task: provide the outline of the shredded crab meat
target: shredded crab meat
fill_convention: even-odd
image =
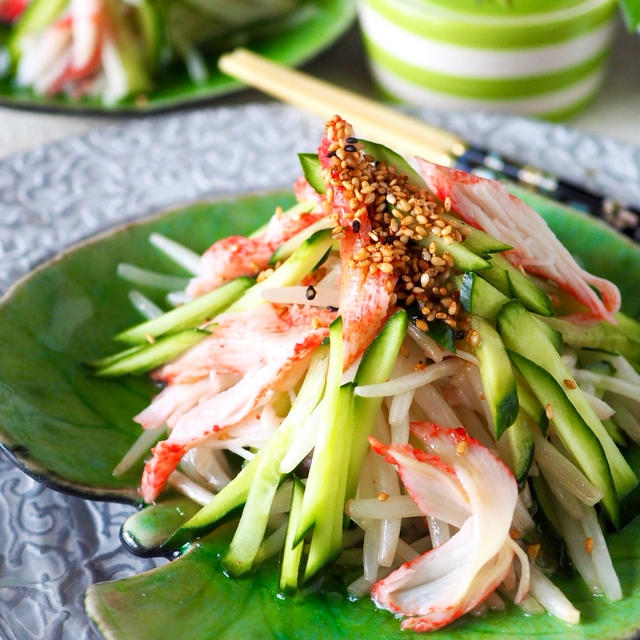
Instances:
[[[141,485],[141,494],[148,503],[154,501],[170,475],[188,450],[205,442],[236,444],[229,442],[234,436],[232,427],[241,422],[255,409],[265,404],[275,391],[286,391],[292,388],[306,368],[307,358],[328,334],[328,325],[334,314],[325,311],[324,321],[318,319],[317,314],[311,317],[302,310],[289,308],[279,315],[273,305],[265,304],[253,310],[253,316],[259,316],[263,334],[251,335],[251,344],[247,343],[246,326],[237,324],[238,318],[227,313],[228,324],[219,324],[210,338],[216,346],[210,355],[208,367],[200,371],[201,377],[191,383],[199,384],[205,375],[210,382],[210,373],[236,373],[242,376],[236,384],[220,392],[208,393],[199,399],[197,403],[180,415],[173,426],[169,438],[158,443],[152,451],[153,457],[146,463]],[[168,376],[166,370],[158,375],[181,383],[180,373],[183,369],[174,367]],[[194,354],[188,351],[187,360]],[[237,331],[238,326],[243,327],[243,331]],[[243,440],[237,446],[245,446]],[[241,356],[243,365],[238,366]],[[258,336],[263,339],[255,343]],[[232,360],[226,360],[232,354]]]
[[[424,631],[440,628],[477,606],[502,582],[513,561],[514,551],[509,542],[509,532],[517,500],[517,486],[513,475],[498,458],[479,443],[468,437],[463,429],[445,430],[430,423],[412,423],[412,433],[424,443],[426,451],[409,446],[385,445],[372,438],[371,443],[374,450],[396,465],[403,483],[424,514],[453,522],[459,529],[450,539],[397,569],[374,585],[371,595],[377,605],[403,616],[403,628]],[[434,478],[430,483],[421,480],[426,473]],[[448,505],[441,504],[443,497],[448,499]]]
[[[443,200],[449,198],[453,208],[465,221],[514,247],[504,255],[516,266],[522,266],[530,272],[552,280],[586,306],[593,316],[617,324],[614,314],[619,310],[621,298],[618,288],[608,280],[594,276],[581,268],[567,249],[563,246],[540,216],[525,203],[510,194],[501,183],[431,163],[417,157],[418,167],[429,188]],[[601,293],[602,301],[592,289],[592,285]]]
[[[369,164],[358,151],[351,152],[348,158],[341,162],[334,154],[339,149],[345,148],[345,141],[353,136],[353,129],[341,117],[335,116],[328,124],[318,152],[327,186],[327,200],[335,218],[336,236],[339,240],[342,271],[340,290],[340,309],[343,322],[343,331],[347,366],[361,354],[383,327],[389,313],[397,276],[393,273],[358,263],[356,257],[362,253],[367,254],[367,247],[372,244],[370,216],[366,204],[357,202],[351,190],[345,187],[343,171],[366,171]]]
[[[275,249],[282,243],[325,216],[324,210],[317,208],[312,201],[306,209],[298,212],[283,212],[279,210],[270,220],[266,229],[262,232],[251,237],[239,236],[230,236],[216,242],[201,256],[198,275],[191,280],[186,290],[187,295],[196,296],[206,293],[239,276],[253,276],[267,267]]]

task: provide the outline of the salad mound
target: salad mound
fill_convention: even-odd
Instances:
[[[279,589],[286,594],[320,583],[330,565],[342,566],[353,598],[370,596],[377,606],[400,616],[402,628],[425,632],[440,628],[460,617],[514,604],[530,614],[549,613],[575,625],[581,614],[551,579],[557,571],[576,570],[592,592],[613,601],[624,597],[603,534],[636,516],[629,495],[639,483],[628,458],[640,441],[640,325],[620,312],[620,296],[614,284],[583,271],[536,213],[498,183],[416,159],[416,168],[384,146],[358,138],[350,125],[337,115],[327,123],[317,154],[299,154],[303,172],[294,189],[299,203],[287,211],[278,209],[268,224],[248,237],[234,236],[216,242],[200,257],[160,235],[152,243],[194,274],[184,291],[168,294],[174,309],[164,312],[135,290],[130,298],[147,319],[115,336],[128,347],[91,364],[101,377],[148,373],[163,388],[136,418],[144,433],[115,470],[121,474],[151,449],[141,482],[141,496],[151,504],[171,485],[203,506],[162,543],[164,552],[179,552],[236,514],[235,531],[222,560],[228,575],[242,577],[273,556],[281,557]],[[164,277],[121,265],[120,274],[133,282],[156,282]]]

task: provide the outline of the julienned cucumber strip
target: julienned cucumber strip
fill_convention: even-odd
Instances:
[[[492,253],[508,251],[513,247],[476,228],[462,220],[456,216],[449,213],[442,212],[437,215],[460,231],[463,237],[462,244],[467,248],[479,255],[486,257]]]
[[[12,57],[14,64],[18,61],[22,54],[22,41],[24,37],[31,33],[37,32],[45,28],[59,16],[68,4],[68,0],[32,0],[25,10],[22,16],[13,28],[11,37],[8,43],[8,48]]]
[[[247,277],[240,277],[222,286],[164,314],[151,320],[139,324],[116,335],[114,339],[131,344],[144,343],[150,336],[155,337],[183,329],[196,327],[205,322],[210,320],[238,298],[255,282]]]
[[[298,582],[299,568],[303,550],[303,545],[301,544],[294,546],[295,533],[298,525],[304,492],[304,486],[300,480],[294,477],[293,482],[293,490],[286,537],[281,565],[280,579],[279,584],[280,589],[287,593],[297,590]]]
[[[313,223],[283,243],[275,250],[270,259],[269,265],[273,266],[286,259],[309,237],[317,231],[331,227],[332,223],[329,217],[324,217]]]
[[[602,503],[614,525],[619,524],[619,505],[609,465],[602,447],[591,429],[568,399],[563,388],[545,369],[514,351],[510,351],[509,356],[525,378],[540,402],[550,407],[553,415],[551,419],[555,431],[565,447],[588,478],[603,494]]]
[[[447,253],[453,258],[456,268],[462,271],[481,271],[489,269],[491,266],[489,262],[466,247],[461,243],[455,241],[448,245],[443,238],[432,232],[428,232],[426,236],[417,243],[424,247],[428,248],[432,242],[435,243],[437,254],[441,256]],[[401,215],[396,216],[401,218]]]
[[[607,322],[599,322],[591,324],[576,325],[560,318],[541,318],[541,321],[561,334],[564,342],[574,347],[592,348],[616,352],[622,355],[633,362],[640,363],[640,342],[635,341],[626,334],[625,326],[622,321],[618,327]]]
[[[502,435],[497,444],[501,457],[506,461],[513,472],[520,489],[524,486],[533,460],[535,449],[535,441],[532,418],[522,408],[513,423]]]
[[[426,183],[416,170],[411,167],[407,161],[396,152],[381,144],[361,139],[358,141],[364,145],[364,152],[370,155],[376,160],[384,163],[397,169],[398,174],[405,174],[411,184],[422,189],[427,189]]]
[[[380,332],[368,347],[359,365],[354,381],[356,386],[380,383],[386,381],[391,375],[402,344],[405,338],[408,326],[408,315],[403,309],[394,313]],[[382,398],[367,398],[356,396],[354,400],[353,415],[353,436],[346,493],[347,500],[355,496],[362,465],[369,446],[368,439],[373,431],[376,419],[382,404]]]
[[[460,292],[460,302],[465,310],[477,316],[493,322],[502,305],[510,299],[487,281],[474,272],[466,272],[462,278],[456,279]]]
[[[521,376],[516,371],[516,385],[519,404],[521,411],[525,411],[530,418],[536,423],[543,435],[546,435],[548,426],[548,419],[543,406],[522,380]]]
[[[262,454],[236,531],[223,561],[225,567],[230,574],[236,576],[244,574],[252,568],[265,532],[274,496],[281,479],[280,464],[288,450],[298,430],[308,418],[322,396],[328,365],[328,348],[320,346],[315,352],[301,388],[286,418],[262,450]]]
[[[322,415],[307,481],[302,509],[295,539],[297,545],[310,529],[316,524],[316,520],[325,517],[324,501],[335,492],[337,471],[342,454],[340,435],[344,439],[346,435],[337,433],[337,417],[339,410],[339,394],[343,368],[342,320],[340,316],[330,325],[329,350],[329,363],[324,396],[322,400],[321,411]]]
[[[636,342],[640,342],[640,322],[632,318],[621,312],[616,312],[615,317],[618,322],[618,326],[621,332],[632,341]]]
[[[226,516],[235,509],[245,503],[262,456],[262,450],[259,450],[251,460],[230,482],[217,493],[213,500],[201,509],[185,523],[162,545],[163,549],[171,551],[178,551],[185,545],[190,543],[209,532]]]
[[[519,408],[515,377],[512,370],[511,365],[500,336],[490,323],[477,316],[472,316],[471,327],[479,333],[479,342],[474,354],[478,357],[481,377],[486,399],[493,419],[496,439],[500,439],[505,430],[515,421],[518,414]]]
[[[110,366],[123,359],[129,357],[146,349],[150,345],[148,343],[136,345],[105,357],[87,363],[87,365],[95,369],[105,369]]]
[[[332,440],[327,451],[328,456],[333,462],[323,464],[324,478],[322,488],[325,492],[324,499],[319,506],[320,510],[315,521],[304,574],[304,580],[308,581],[318,573],[323,567],[337,558],[342,549],[345,496],[353,422],[353,383],[347,383],[340,388],[338,394],[338,410],[332,431]]]
[[[497,316],[498,330],[506,347],[530,360],[553,376],[581,417],[590,428],[602,445],[611,471],[618,496],[623,497],[638,484],[638,479],[631,468],[597,416],[553,345],[541,329],[537,320],[517,301],[510,301],[504,305]]]
[[[517,297],[527,309],[544,316],[553,316],[553,308],[549,296],[514,266],[502,255],[493,254],[490,259],[492,268],[481,272],[480,276],[508,297]]]
[[[117,354],[107,357],[112,359],[112,363],[97,369],[95,375],[103,377],[115,377],[127,374],[140,374],[145,373],[173,359],[209,335],[209,331],[198,329],[186,329],[177,333],[169,335],[140,348],[128,349],[121,353],[121,358]]]
[[[154,1],[152,0],[143,0],[136,6],[137,22],[146,60],[152,70],[161,62],[163,44],[164,28],[162,19]]]
[[[465,238],[461,244],[466,249],[480,256],[490,253],[505,251],[511,249],[512,247],[473,227],[453,215],[443,214],[442,218],[450,222],[459,229],[463,229]],[[364,152],[370,155],[376,160],[395,167],[400,174],[405,174],[411,184],[424,190],[428,189],[425,181],[415,169],[401,156],[384,145],[365,140],[359,140],[364,146]]]
[[[246,291],[243,296],[229,307],[226,311],[231,312],[241,311],[253,308],[265,302],[261,295],[264,290],[276,287],[296,285],[306,274],[310,273],[331,247],[332,241],[332,236],[329,228],[317,232],[303,242],[289,258],[276,270],[269,276]]]
[[[475,228],[470,227],[470,231],[462,242],[463,246],[481,256],[485,257],[489,254],[498,253],[511,249],[512,247]]]
[[[326,185],[322,176],[322,167],[318,155],[313,153],[298,153],[298,157],[306,180],[317,193],[322,194],[326,193]]]
[[[547,319],[541,316],[533,316],[538,322],[539,327],[553,345],[556,350],[559,354],[562,354],[563,346],[564,342],[562,333],[553,328],[551,325],[543,321]]]

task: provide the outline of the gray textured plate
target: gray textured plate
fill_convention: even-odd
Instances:
[[[299,172],[295,152],[315,149],[321,132],[321,122],[282,106],[250,105],[241,107],[178,114],[114,126],[42,147],[0,162],[0,293],[28,270],[66,246],[107,227],[177,204],[204,197],[288,187]],[[151,568],[155,561],[132,557],[119,546],[118,529],[131,508],[116,504],[88,502],[46,490],[0,457],[0,637],[4,640],[87,640],[96,638],[81,607],[84,590],[93,582],[129,575]],[[640,205],[640,148],[584,134],[567,128],[516,118],[479,114],[440,114],[424,111],[421,116],[433,123],[453,130],[476,143],[584,183]]]

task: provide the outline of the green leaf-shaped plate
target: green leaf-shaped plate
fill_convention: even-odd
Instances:
[[[110,472],[140,431],[130,418],[147,403],[154,389],[144,379],[99,380],[89,376],[82,363],[116,350],[110,336],[139,320],[127,299],[128,285],[115,277],[116,265],[122,261],[177,274],[176,268],[149,245],[147,238],[155,230],[202,252],[216,237],[250,231],[264,221],[279,203],[286,206],[294,198],[287,192],[192,205],[110,232],[73,249],[34,272],[9,291],[0,305],[0,441],[18,464],[29,473],[57,487],[91,497],[136,502],[140,466],[117,480]],[[367,599],[354,603],[345,599],[339,582],[329,578],[321,591],[312,589],[297,598],[275,598],[276,566],[266,566],[250,578],[233,581],[223,576],[217,557],[230,532],[225,526],[202,541],[193,551],[150,573],[92,587],[86,600],[89,612],[105,636],[112,639],[228,640],[242,638],[288,639],[301,638],[407,638],[392,615],[377,610]],[[438,634],[441,638],[484,638],[494,635],[509,638],[621,638],[631,636],[640,623],[640,524],[637,520],[609,540],[614,562],[621,578],[625,599],[614,604],[590,596],[578,580],[564,580],[562,587],[583,612],[583,623],[574,629],[548,616],[528,617],[514,609],[476,619],[466,618]],[[627,312],[640,316],[640,248],[582,214],[548,207],[543,212],[555,231],[586,267],[620,284]]]
[[[191,81],[184,67],[177,65],[165,71],[157,81],[157,87],[146,95],[142,101],[133,97],[113,105],[105,106],[98,99],[87,97],[76,101],[63,96],[48,97],[36,95],[30,91],[18,88],[10,78],[0,78],[0,104],[21,108],[62,111],[80,111],[84,113],[116,113],[120,114],[154,112],[197,103],[241,89],[244,86],[217,70],[216,57],[212,57],[207,61],[209,75],[205,81],[195,84]],[[257,41],[250,45],[251,49],[274,60],[290,66],[300,65],[331,45],[353,22],[355,15],[355,0],[319,0],[301,11],[300,18],[281,28],[277,36]],[[0,25],[0,49],[9,38],[9,29]]]

